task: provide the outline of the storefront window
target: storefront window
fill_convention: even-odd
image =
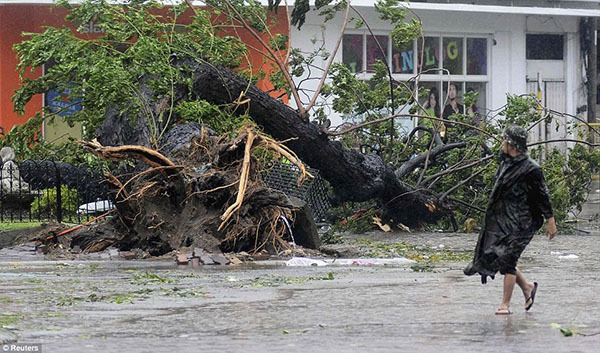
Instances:
[[[444,51],[443,55],[443,68],[447,70],[449,74],[454,75],[463,75],[463,59],[464,55],[463,51],[463,38],[455,37],[444,37],[443,40],[443,47]]]
[[[378,35],[374,36],[368,35],[366,38],[366,48],[367,72],[374,72],[373,64],[378,60],[385,63],[387,60],[388,47],[389,41],[388,36],[382,35]]]
[[[477,115],[478,123],[484,119],[487,112],[486,109],[486,98],[487,94],[486,90],[487,82],[454,82],[457,89],[456,94],[456,99],[459,104],[463,105],[466,92],[477,92],[477,99],[474,106],[472,109],[472,114]],[[424,91],[426,90],[430,92],[433,90],[439,95],[439,101],[440,111],[443,111],[446,104],[448,104],[448,82],[442,82],[439,81],[435,82],[422,82],[420,86],[420,91]],[[420,98],[421,104],[425,107],[428,99],[428,95],[424,95]],[[470,114],[467,110],[468,107],[464,107],[464,114]],[[436,92],[443,92],[440,94]]]
[[[357,73],[363,71],[363,34],[348,34],[344,35],[343,42],[343,49],[342,54],[343,58],[343,62],[353,73]]]
[[[440,37],[425,37],[424,40],[419,39],[417,40],[419,57],[418,60],[420,66],[422,62],[422,72],[429,74],[435,74],[437,69],[439,69],[440,57],[439,47]],[[432,73],[431,70],[434,70]]]
[[[487,75],[487,38],[467,38],[467,75]]]
[[[488,75],[487,69],[488,53],[488,38],[482,37],[451,37],[427,36],[416,40],[401,47],[392,46],[391,58],[387,58],[391,42],[389,36],[385,35],[355,34],[346,34],[343,39],[342,60],[354,73],[374,72],[373,65],[376,60],[387,61],[393,73],[400,74],[411,74],[422,73],[427,75],[448,74],[455,76],[477,75],[479,76]],[[448,70],[442,72],[441,68]]]
[[[410,74],[414,73],[415,64],[414,63],[414,55],[413,42],[410,42],[399,48],[395,46],[393,47],[392,58],[392,68],[394,73],[406,73]]]
[[[391,70],[397,80],[410,81],[416,74],[421,73],[420,82],[420,90],[434,90],[439,97],[439,105],[442,112],[447,101],[448,84],[450,80],[455,81],[457,88],[457,101],[463,105],[465,93],[472,90],[479,93],[475,107],[477,119],[484,119],[486,112],[486,103],[488,79],[488,38],[484,36],[427,36],[420,38],[401,47],[395,47],[387,35],[373,35],[365,34],[346,34],[343,39],[343,63],[357,74],[373,73],[373,65],[376,60],[387,60]],[[420,99],[425,105],[427,97],[421,95]],[[368,79],[369,75],[363,75],[361,79]],[[387,56],[391,47],[391,57]]]

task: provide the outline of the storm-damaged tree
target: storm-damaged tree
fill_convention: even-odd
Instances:
[[[421,132],[399,137],[393,122],[409,106],[414,116],[436,120],[422,114],[417,92],[419,75],[411,82],[397,82],[385,62],[376,64],[372,80],[362,83],[345,66],[333,63],[334,53],[320,48],[309,54],[289,47],[286,37],[273,31],[287,16],[274,13],[255,1],[208,0],[206,8],[195,8],[188,1],[168,9],[142,0],[114,6],[103,1],[86,1],[73,8],[65,0],[59,3],[72,11],[68,18],[73,24],[95,22],[104,32],[96,37],[82,38],[68,28],[48,28],[41,34],[26,33],[28,39],[15,47],[21,58],[19,67],[24,78],[28,69],[45,65],[45,76],[25,80],[13,100],[20,111],[33,96],[51,90],[68,92],[84,109],[63,119],[84,124],[87,139],[97,138],[100,144],[86,144],[95,153],[113,159],[133,158],[144,161],[153,169],[139,173],[129,183],[110,178],[118,186],[123,223],[136,234],[128,242],[137,246],[149,240],[165,243],[164,250],[195,243],[185,232],[199,227],[189,221],[201,217],[214,220],[202,225],[198,233],[215,235],[221,241],[250,243],[257,233],[282,232],[279,216],[292,206],[270,197],[257,198],[264,194],[254,172],[287,149],[272,141],[261,147],[253,141],[270,141],[264,132],[289,147],[287,158],[303,166],[295,156],[315,169],[331,184],[338,202],[374,200],[384,223],[413,227],[437,222],[458,203],[470,211],[481,207],[489,181],[491,155],[499,125],[489,124],[483,128],[468,125],[468,116],[453,116],[452,133],[465,138],[459,142],[443,144],[433,130],[420,127]],[[383,18],[394,23],[393,39],[398,47],[422,35],[420,22],[395,1],[381,1],[375,6]],[[318,2],[323,17],[344,16],[336,51],[352,13],[358,26],[367,25],[349,2]],[[328,131],[327,108],[342,114],[364,116],[364,123],[336,132]],[[292,23],[301,28],[306,10],[306,1],[298,1],[292,13]],[[245,205],[238,212],[225,233],[224,212],[236,203]],[[258,206],[253,211],[251,194],[257,196],[255,205],[272,205],[284,207],[264,214]],[[328,66],[315,78],[313,60],[324,59]],[[320,82],[315,93],[304,90],[302,84],[314,78]],[[536,109],[520,106],[521,112],[531,113],[528,122],[539,121]],[[252,225],[240,221],[241,211],[254,216]],[[140,239],[141,228],[162,234]],[[378,153],[366,153],[353,147],[358,143]],[[55,111],[45,110],[44,119],[58,118]],[[206,217],[201,213],[212,206],[219,212]],[[184,145],[183,157],[169,154]],[[293,109],[274,96],[290,98]],[[102,146],[126,146],[121,150],[106,149]],[[205,126],[230,139],[216,137]],[[321,105],[319,97],[331,102],[331,106]],[[268,93],[254,85],[259,81]],[[175,216],[179,222],[166,225]],[[186,123],[190,128],[173,129]],[[240,33],[251,40],[240,41]],[[249,60],[258,56],[265,62]],[[506,121],[515,120],[507,112]]]

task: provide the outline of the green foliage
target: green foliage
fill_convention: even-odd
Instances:
[[[582,206],[586,201],[593,174],[595,172],[594,167],[600,165],[600,150],[589,151],[584,145],[576,145],[566,154],[557,148],[555,148],[548,153],[543,164],[544,173],[550,192],[556,220],[560,223],[568,218],[569,213],[577,214],[582,210]],[[532,157],[537,157],[541,151],[532,151]]]
[[[452,215],[431,227],[458,230],[467,219],[481,220],[494,182],[494,174],[498,166],[496,155],[500,148],[500,133],[507,125],[516,124],[530,129],[541,123],[550,123],[554,118],[549,115],[541,120],[541,110],[535,97],[527,95],[521,96],[508,94],[506,107],[500,112],[505,118],[475,127],[473,117],[467,114],[456,114],[451,119],[456,123],[447,125],[448,143],[465,142],[467,147],[452,149],[429,159],[421,166],[401,179],[416,190],[425,189],[438,197],[443,204],[452,205]],[[323,92],[334,97],[332,101],[335,110],[361,122],[368,122],[391,115],[413,101],[410,86],[396,83],[391,90],[384,64],[375,64],[376,70],[370,81],[361,81],[342,65],[336,65],[331,72],[331,85]],[[576,214],[585,201],[594,166],[599,164],[598,151],[590,150],[582,145],[574,145],[567,154],[558,150],[549,151],[541,162],[548,184],[557,221],[561,223],[572,213]],[[433,146],[429,135],[415,135],[410,140],[399,138],[390,120],[377,123],[355,131],[342,137],[341,141],[350,147],[359,148],[364,152],[375,152],[392,165],[398,167],[416,155],[425,153]],[[351,231],[369,230],[369,222],[363,222],[364,227],[357,226],[358,220],[353,220],[347,224]],[[467,92],[464,99],[465,106],[474,105],[477,99],[477,92]],[[532,157],[538,158],[540,153],[532,149]]]
[[[357,234],[364,233],[374,228],[373,219],[375,215],[376,211],[372,203],[365,202],[361,203],[345,202],[339,207],[333,207],[330,211],[334,219],[342,220],[330,228],[330,232],[345,232]],[[332,236],[330,240],[332,242],[338,242],[341,240]]]
[[[180,122],[195,122],[204,124],[208,126],[219,134],[238,130],[248,120],[247,116],[234,117],[228,109],[217,106],[203,100],[188,101],[182,102],[174,109],[174,113],[180,118]]]
[[[65,119],[68,123],[81,122],[89,139],[101,124],[109,108],[131,116],[142,114],[149,122],[155,141],[175,120],[171,109],[176,102],[172,94],[177,86],[188,87],[191,81],[188,71],[175,69],[170,63],[175,55],[201,61],[208,59],[214,64],[237,67],[246,54],[245,46],[236,38],[216,35],[217,28],[213,26],[208,11],[200,11],[188,25],[181,15],[186,6],[176,6],[162,12],[164,6],[157,2],[132,1],[119,5],[101,0],[88,0],[75,7],[65,0],[57,3],[71,10],[66,19],[75,25],[94,21],[105,32],[94,39],[79,38],[70,28],[47,28],[41,33],[23,33],[28,39],[14,46],[20,60],[18,67],[24,83],[16,92],[13,98],[16,111],[23,112],[26,104],[36,95],[52,90],[63,92],[68,90],[71,99],[81,99],[82,110],[72,115],[61,117],[48,110],[43,113],[46,118]],[[26,72],[45,65],[45,75],[35,79],[25,79]],[[140,90],[140,79],[155,94],[149,101]],[[164,108],[156,112],[151,108],[153,103],[161,103]],[[249,9],[256,16],[257,3]],[[262,22],[264,17],[254,16],[256,21]]]
[[[406,242],[389,242],[375,241],[371,239],[359,239],[357,243],[367,248],[369,257],[379,258],[402,257],[418,262],[413,270],[417,272],[423,272],[433,270],[437,264],[453,262],[455,263],[466,262],[472,259],[472,252],[453,251],[442,248],[425,246],[421,245],[417,246]]]
[[[205,3],[210,6],[216,9],[218,13],[224,16],[232,24],[237,23],[239,18],[243,18],[249,25],[260,33],[266,33],[269,28],[269,24],[267,20],[267,13],[264,7],[260,1],[252,0],[206,0]]]
[[[540,118],[540,114],[539,109],[538,110],[539,105],[536,98],[531,95],[519,96],[517,95],[507,94],[507,101],[506,108],[500,113],[505,117],[504,126],[515,125],[526,127]]]
[[[10,328],[21,320],[25,318],[26,317],[22,314],[18,314],[10,312],[4,312],[0,313],[0,328]]]
[[[0,147],[9,146],[13,148],[16,160],[38,160],[51,159],[55,161],[69,163],[78,166],[86,166],[87,168],[99,170],[107,170],[109,163],[105,160],[101,160],[92,154],[85,152],[79,143],[74,139],[70,137],[64,142],[58,143],[40,139],[41,132],[40,129],[43,119],[39,115],[22,124],[14,126],[9,132],[4,135],[0,136]]]
[[[363,105],[365,104],[364,93],[368,91],[369,87],[367,83],[358,79],[345,65],[338,63],[332,65],[330,73],[331,83],[323,90],[323,95],[334,95],[333,104],[332,108],[337,112],[344,114],[350,114],[356,111],[359,112],[368,109]]]
[[[559,330],[563,336],[568,337],[570,337],[577,333],[579,333],[578,332],[571,329],[565,327],[561,325],[556,323],[552,323],[551,326],[551,327]]]
[[[387,64],[379,61],[373,64],[374,73],[369,81],[359,80],[344,64],[334,64],[329,72],[330,82],[322,90],[321,95],[331,99],[333,109],[344,116],[347,121],[354,123],[358,121],[363,122],[384,121],[379,123],[370,125],[342,138],[343,142],[348,146],[367,152],[376,152],[383,158],[393,164],[399,164],[411,157],[412,153],[406,150],[404,145],[398,143],[398,132],[394,120],[384,118],[406,111],[414,102],[414,85],[395,81]],[[418,19],[407,19],[407,11],[401,2],[394,0],[376,1],[375,8],[382,20],[390,22],[394,27],[391,34],[393,42],[398,46],[408,43],[422,35],[422,25]]]
[[[405,7],[399,6],[403,3],[398,0],[377,0],[374,5],[376,11],[380,13],[380,18],[385,21],[392,23],[402,22],[406,19],[407,11]]]
[[[476,103],[478,99],[479,93],[479,92],[474,91],[470,91],[465,93],[463,99],[463,103],[466,108],[475,106]]]
[[[3,222],[5,223],[0,223],[0,232],[5,232],[22,229],[27,228],[35,228],[40,226],[44,223],[40,222]]]
[[[174,278],[159,276],[158,274],[152,273],[146,271],[142,273],[134,273],[132,280],[131,278],[131,283],[137,285],[161,284],[171,284],[175,282]]]
[[[295,0],[293,9],[291,15],[291,24],[296,27],[300,30],[305,21],[306,17],[306,13],[310,10],[310,5],[309,0]]]
[[[57,192],[56,188],[41,189],[42,195],[40,198],[36,198],[31,205],[31,214],[38,216],[42,216],[47,215],[52,216],[56,216],[58,202],[57,197]],[[61,207],[63,211],[63,216],[70,214],[75,215],[78,208],[79,200],[77,190],[71,189],[64,185],[61,185]]]
[[[341,234],[337,229],[336,227],[332,227],[323,234],[322,234],[320,239],[323,244],[340,244],[344,243],[344,238]]]
[[[3,146],[9,146],[13,148],[17,159],[27,159],[22,157],[31,155],[35,149],[39,149],[44,147],[39,146],[41,132],[40,128],[42,121],[41,115],[39,115],[34,118],[32,118],[23,124],[14,126],[9,132],[4,135],[0,136],[0,144]]]
[[[334,18],[336,13],[346,8],[349,3],[345,0],[316,0],[314,3],[316,10],[319,10],[319,15],[323,17],[324,23]],[[306,15],[310,10],[310,2],[307,0],[295,0],[293,6],[292,12],[290,17],[292,26],[296,26],[299,31],[306,20]]]
[[[285,50],[287,47],[287,45],[289,38],[288,36],[281,34],[275,34],[274,37],[269,38],[269,42],[272,49],[275,50]]]
[[[318,276],[300,277],[290,277],[278,275],[278,274],[260,277],[255,277],[250,284],[243,284],[242,287],[246,287],[246,286],[258,288],[267,287],[278,287],[286,285],[290,285],[299,284],[305,283],[309,281],[330,281],[335,279],[333,272],[328,272],[327,275]]]
[[[414,18],[407,22],[401,22],[399,25],[395,26],[391,33],[391,36],[394,44],[398,47],[403,47],[407,44],[411,43],[413,39],[422,35],[423,31],[422,23],[418,19]]]
[[[386,65],[378,61],[374,65],[375,72],[372,78],[368,81],[359,80],[344,64],[334,64],[330,72],[331,83],[323,89],[322,95],[332,95],[332,106],[334,110],[344,115],[345,119],[350,121],[371,122],[381,119],[381,122],[367,126],[348,135],[343,137],[344,142],[349,146],[372,152],[377,152],[385,159],[392,162],[404,147],[396,142],[398,134],[395,128],[393,119],[384,119],[398,113],[405,107],[412,102],[412,93],[408,87],[390,80],[388,69]]]
[[[220,132],[235,131],[248,117],[233,118],[233,108],[213,105],[191,95],[192,76],[185,68],[177,69],[171,63],[179,57],[237,68],[247,59],[248,51],[238,39],[224,35],[222,30],[247,24],[260,33],[268,33],[273,23],[269,23],[265,9],[259,1],[233,0],[208,0],[212,12],[198,9],[190,24],[182,18],[185,3],[166,9],[159,2],[127,1],[117,4],[101,0],[86,0],[73,7],[67,0],[60,0],[58,4],[71,10],[68,19],[75,27],[93,20],[104,32],[91,39],[80,38],[70,28],[45,28],[42,33],[25,33],[26,40],[14,46],[20,60],[18,68],[24,82],[12,99],[20,113],[34,96],[52,90],[68,92],[71,99],[81,99],[82,111],[64,118],[51,111],[42,112],[6,135],[1,144],[13,146],[19,157],[56,155],[69,162],[96,164],[95,160],[81,151],[73,140],[57,149],[39,141],[39,129],[42,119],[64,119],[69,123],[81,122],[89,138],[102,123],[109,108],[125,115],[147,119],[155,142],[172,125],[181,122],[201,122]],[[459,223],[468,218],[480,218],[479,211],[485,207],[497,165],[493,154],[499,149],[498,135],[506,124],[516,124],[526,127],[541,122],[550,122],[551,116],[541,117],[537,101],[533,96],[518,96],[508,94],[502,121],[490,122],[478,130],[472,127],[473,116],[463,114],[453,115],[454,124],[448,126],[449,142],[466,141],[466,147],[451,150],[429,160],[402,180],[416,190],[427,190],[444,202],[449,202],[456,206],[454,216]],[[384,118],[400,113],[421,111],[416,102],[416,81],[397,82],[384,62],[376,62],[370,81],[362,81],[342,64],[334,64],[328,74],[329,81],[319,93],[332,103],[332,109],[351,122],[375,122],[340,138],[346,146],[378,154],[393,167],[398,167],[415,156],[428,151],[432,147],[430,135],[407,136],[400,133],[394,120]],[[598,165],[598,154],[576,146],[567,158],[552,151],[543,163],[559,220],[571,210],[580,208],[590,174],[590,165]],[[382,19],[394,25],[391,34],[394,45],[400,46],[422,36],[422,24],[408,13],[399,0],[381,0],[375,6]],[[289,59],[289,73],[294,79],[310,75],[314,63],[327,60],[331,54],[315,39],[315,50],[308,54],[292,48]],[[370,230],[375,209],[371,204],[368,212],[355,219],[344,213],[339,219],[348,219],[346,229],[354,232]],[[349,5],[347,1],[318,0],[315,4],[326,22]],[[310,8],[306,0],[297,0],[291,22],[300,28]],[[276,90],[290,93],[290,88],[282,72],[276,70],[270,77]],[[286,49],[288,38],[277,34],[268,41],[269,49],[276,52]],[[312,118],[320,122],[327,120],[328,107],[314,107]],[[35,79],[26,78],[27,72],[45,66],[45,75]],[[476,100],[476,93],[466,93],[464,103],[471,106]],[[174,97],[174,91],[185,86],[185,97]],[[144,86],[152,90],[154,97],[148,97],[139,89]],[[484,157],[484,145],[494,153]],[[260,71],[248,80],[265,77]],[[565,177],[572,178],[570,193]],[[270,1],[271,8],[280,2]]]

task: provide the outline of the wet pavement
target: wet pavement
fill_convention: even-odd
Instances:
[[[437,353],[468,352],[600,352],[600,314],[598,297],[600,292],[600,229],[597,222],[587,221],[600,211],[600,203],[589,202],[575,227],[579,228],[560,235],[551,242],[541,235],[536,236],[521,258],[521,269],[528,279],[540,283],[532,310],[525,313],[523,296],[517,288],[513,297],[511,316],[495,316],[494,312],[501,299],[502,284],[501,277],[482,286],[477,277],[466,277],[461,273],[466,262],[440,262],[433,269],[400,263],[389,265],[340,265],[289,267],[281,260],[241,266],[178,266],[172,261],[122,261],[89,259],[82,261],[43,261],[35,254],[11,257],[10,253],[0,253],[0,341],[17,340],[18,345],[39,347],[44,352],[243,352],[433,352]],[[429,248],[448,249],[458,252],[473,250],[476,234],[380,234],[374,240],[391,243],[406,242]],[[8,343],[0,346],[0,352],[17,350]],[[567,337],[558,328],[570,329],[575,335]]]

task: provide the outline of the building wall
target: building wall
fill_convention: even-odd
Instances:
[[[13,111],[14,107],[11,100],[14,91],[20,87],[21,81],[16,69],[18,62],[17,53],[12,49],[15,44],[27,39],[20,35],[24,32],[42,32],[45,26],[62,27],[69,24],[64,21],[66,12],[63,8],[54,6],[50,4],[40,4],[33,1],[28,4],[20,4],[0,3],[0,125],[7,132],[15,125],[24,123],[42,109],[43,103],[42,95],[35,96],[27,105],[25,113],[21,116]],[[256,73],[260,68],[267,73],[271,72],[272,68],[271,64],[264,60],[262,53],[250,49],[250,62]],[[277,23],[272,29],[272,33],[279,33],[288,34],[287,10],[282,6],[274,15]],[[79,128],[71,129],[65,124],[59,124],[59,126],[47,126],[46,137],[51,141],[69,131],[76,134]],[[257,40],[247,32],[238,29],[227,34],[238,36],[251,47],[256,48],[260,47]],[[268,80],[261,80],[256,86],[266,91],[271,90],[273,86]],[[27,73],[27,77],[34,78],[42,74],[42,69]],[[77,34],[83,38],[90,38],[99,34]],[[272,96],[280,96],[279,92],[272,92]],[[181,22],[185,23],[190,20],[184,18]],[[188,16],[192,12],[188,10]]]
[[[13,93],[20,85],[20,80],[17,70],[18,59],[16,53],[13,49],[13,45],[24,40],[20,33],[27,32],[38,32],[42,30],[42,26],[55,26],[62,25],[65,14],[63,10],[45,5],[25,5],[21,4],[7,5],[0,5],[0,124],[7,133],[14,125],[24,123],[30,117],[34,116],[42,105],[42,96],[34,97],[27,107],[24,115],[18,116],[13,110],[11,99]],[[27,77],[36,77],[41,74],[41,70],[37,70],[32,73],[28,72]]]
[[[434,33],[445,35],[468,35],[473,34],[490,36],[488,82],[485,102],[488,109],[498,109],[506,104],[506,94],[528,94],[527,77],[534,74],[539,70],[544,71],[548,79],[555,75],[562,76],[566,82],[563,96],[568,100],[564,104],[566,113],[575,115],[577,107],[585,103],[585,94],[582,81],[581,60],[578,32],[579,18],[574,16],[551,16],[504,13],[459,12],[455,11],[436,11],[419,9],[414,10],[423,24],[425,34]],[[338,38],[343,16],[339,14],[334,21],[326,23],[312,11],[307,18],[306,23],[301,30],[291,29],[292,47],[299,47],[308,52],[314,47],[309,38],[324,38],[327,49],[331,52]],[[526,33],[565,34],[566,50],[563,62],[543,63],[537,68],[538,63],[528,63],[526,59]],[[360,7],[359,10],[374,32],[390,31],[393,26],[379,20],[375,12],[367,7]],[[334,126],[343,122],[339,116],[332,114],[331,119]],[[336,61],[342,61],[341,47],[336,56]],[[354,27],[348,26],[349,31]]]

